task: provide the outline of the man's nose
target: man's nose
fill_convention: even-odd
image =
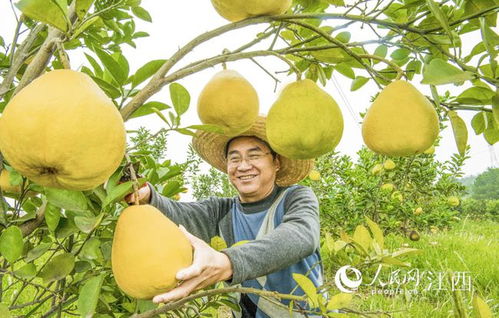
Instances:
[[[245,157],[238,166],[238,170],[248,170],[252,168],[252,165]]]

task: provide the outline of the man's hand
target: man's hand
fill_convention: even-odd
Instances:
[[[151,190],[148,184],[144,183],[138,190],[139,203],[142,204],[149,204],[151,199]],[[133,192],[125,196],[125,198],[124,198],[127,203],[132,204],[135,202],[135,196]]]
[[[232,277],[232,265],[229,258],[223,253],[217,251],[212,248],[206,243],[188,232],[181,224],[179,227],[184,233],[190,241],[194,250],[193,264],[190,267],[180,270],[175,277],[183,282],[177,287],[164,294],[158,295],[153,298],[153,303],[165,303],[181,299],[187,296],[194,291],[213,284],[217,282],[226,280]]]

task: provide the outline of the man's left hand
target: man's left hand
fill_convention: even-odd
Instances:
[[[182,282],[179,286],[164,294],[158,295],[153,298],[153,303],[165,303],[181,299],[187,296],[194,291],[204,288],[217,282],[227,280],[232,277],[232,265],[227,255],[215,250],[202,240],[191,234],[181,225],[179,227],[184,233],[192,244],[194,251],[193,261],[192,265],[179,271],[175,277]]]

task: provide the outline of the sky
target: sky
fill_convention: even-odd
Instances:
[[[166,59],[196,36],[220,26],[229,23],[219,16],[208,0],[159,1],[143,0],[141,5],[151,14],[153,22],[149,23],[136,19],[136,31],[147,31],[151,36],[136,40],[137,49],[125,45],[122,49],[130,64],[131,73],[152,59]],[[336,149],[339,153],[348,155],[355,159],[357,151],[362,147],[361,124],[360,112],[364,112],[370,104],[370,98],[379,90],[375,85],[369,83],[355,92],[350,91],[351,80],[335,72],[332,78],[323,89],[334,98],[342,110],[345,126],[342,140]],[[237,71],[253,84],[259,96],[261,114],[266,114],[282,88],[296,79],[296,75],[288,76],[283,72],[289,68],[285,63],[273,57],[257,58],[258,63],[271,73],[282,72],[274,75],[281,80],[278,84],[256,64],[248,60],[227,63],[227,68]],[[199,46],[178,63],[176,68],[220,53],[225,49],[235,49],[253,39],[257,33],[265,29],[264,25],[247,27],[242,30],[233,31]],[[465,120],[469,133],[468,141],[471,146],[471,159],[467,160],[463,170],[465,175],[477,175],[492,166],[491,151],[499,158],[499,145],[489,146],[482,135],[476,136],[471,127],[470,122],[475,113],[470,111],[459,111],[459,115]],[[223,69],[220,65],[189,76],[179,81],[191,94],[191,104],[189,110],[182,118],[182,125],[201,124],[196,112],[197,97],[204,86],[214,74]],[[167,157],[176,162],[183,162],[186,157],[190,137],[175,133],[171,133],[168,138],[168,146]],[[2,0],[0,4],[0,36],[4,37],[5,42],[10,42],[14,33],[15,21],[10,4],[10,0]],[[440,161],[448,160],[457,150],[450,126],[441,132],[440,146],[436,148],[436,158]],[[128,120],[125,127],[131,130],[144,126],[153,132],[163,127],[163,122],[155,115]],[[72,69],[78,69],[88,64],[81,54],[74,51],[69,51]],[[373,36],[367,28],[361,29],[353,28],[348,30],[352,33],[352,41],[368,39]],[[171,104],[167,86],[154,96],[150,100]],[[465,88],[452,85],[437,86],[441,94],[446,90],[458,93]],[[429,86],[419,84],[420,78],[415,78],[412,82],[423,94],[430,96]],[[367,48],[373,52],[375,47]],[[495,167],[499,167],[495,159]]]

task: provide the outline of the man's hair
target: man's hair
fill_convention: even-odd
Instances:
[[[229,146],[232,141],[238,138],[243,137],[251,137],[256,139],[262,143],[266,146],[267,146],[271,153],[274,160],[276,158],[277,154],[271,147],[268,142],[258,137],[254,136],[235,136],[227,141],[227,142],[224,149],[224,154],[225,158],[227,158]]]

